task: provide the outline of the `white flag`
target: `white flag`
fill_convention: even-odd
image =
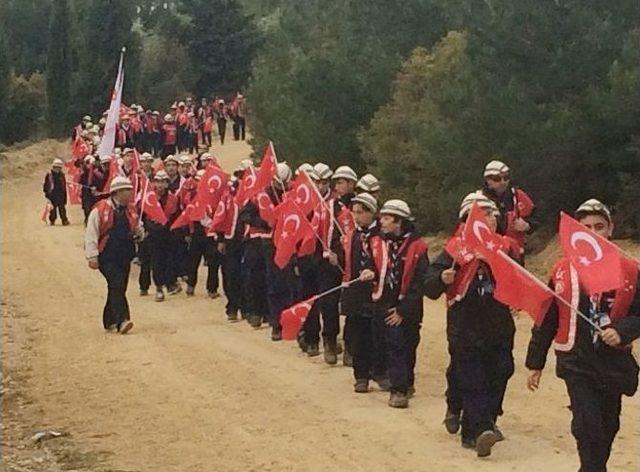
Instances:
[[[123,47],[120,57],[117,76],[110,103],[103,136],[98,147],[98,153],[99,157],[109,156],[113,155],[115,145],[116,129],[119,119],[124,79],[124,72],[123,63],[125,48]]]

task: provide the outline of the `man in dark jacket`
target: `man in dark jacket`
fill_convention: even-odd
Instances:
[[[499,212],[497,232],[510,237],[518,242],[518,253],[517,260],[523,264],[525,252],[525,236],[534,232],[538,225],[535,219],[535,205],[529,195],[523,190],[513,184],[510,168],[503,162],[498,160],[491,160],[484,168],[484,184],[482,188],[482,193],[496,204]]]
[[[85,217],[84,223],[86,227],[88,216],[96,201],[95,195],[96,189],[94,178],[95,177],[94,170],[94,162],[95,160],[93,155],[88,154],[81,162],[79,183],[82,185],[81,190],[81,204]]]
[[[447,374],[448,387],[447,392],[448,413],[444,423],[450,433],[456,433],[459,427],[460,416],[462,412],[462,447],[475,448],[479,457],[490,456],[492,446],[501,439],[501,434],[495,428],[495,422],[500,414],[508,380],[512,376],[514,369],[512,353],[515,328],[509,308],[493,298],[494,282],[490,268],[479,256],[470,254],[463,258],[455,251],[445,249],[428,268],[424,285],[426,297],[437,299],[446,291],[447,299],[447,332],[448,348],[451,359]],[[494,203],[477,191],[464,197],[459,214],[461,224],[452,239],[461,240],[462,226],[474,204],[485,210],[488,226],[496,231],[498,210]],[[450,247],[452,241],[448,241],[446,248]]]
[[[69,223],[66,212],[67,195],[66,186],[66,182],[64,174],[62,170],[64,165],[61,159],[56,158],[53,162],[51,171],[47,173],[44,179],[43,188],[44,196],[51,204],[51,208],[49,214],[50,225],[54,225],[57,218],[57,213],[59,212],[62,223],[66,227]]]
[[[590,319],[590,323],[578,316],[574,310],[556,302],[551,305],[541,325],[533,328],[525,365],[529,368],[528,388],[533,391],[538,388],[547,353],[553,342],[556,353],[556,374],[565,381],[570,400],[572,416],[571,431],[577,442],[581,472],[605,472],[613,441],[618,431],[622,395],[633,396],[638,387],[638,366],[631,352],[631,343],[640,336],[640,291],[638,287],[638,265],[628,259],[623,260],[625,287],[615,291],[589,296],[582,289],[577,271],[567,259],[561,259],[553,269],[550,285],[560,296],[575,306]],[[613,230],[610,212],[601,202],[591,198],[579,206],[575,214],[577,220],[602,237],[610,238]]]
[[[268,313],[267,320],[272,327],[271,339],[276,342],[282,339],[279,315],[285,309],[293,303],[292,289],[293,270],[291,264],[281,270],[274,262],[275,247],[273,241],[273,231],[274,221],[266,221],[267,216],[282,201],[286,186],[291,179],[292,173],[288,165],[284,163],[277,163],[277,176],[269,187],[259,193],[240,210],[239,221],[247,226],[246,236],[244,246],[244,263],[243,272],[245,276],[243,286],[243,292],[247,298],[247,302],[251,313],[248,321],[255,328],[259,328],[263,320],[263,307],[260,302],[266,292],[268,304]]]
[[[371,239],[371,248],[378,280],[371,297],[376,303],[376,313],[384,322],[384,337],[390,386],[389,406],[396,408],[408,408],[409,398],[415,394],[414,375],[417,348],[420,340],[420,329],[423,316],[423,283],[428,266],[427,245],[416,232],[409,206],[403,200],[390,200],[385,202],[380,211],[380,237]]]
[[[375,305],[372,299],[374,272],[375,268],[370,246],[370,239],[378,235],[378,227],[376,219],[377,201],[372,195],[364,192],[352,198],[352,210],[356,223],[356,229],[343,237],[344,251],[344,263],[345,273],[343,279],[346,283],[357,276],[369,280],[356,283],[343,291],[341,301],[342,312],[347,316],[351,326],[351,333],[350,345],[353,358],[353,369],[355,380],[354,390],[358,393],[367,393],[369,389],[369,380],[373,379],[384,392],[390,389],[382,340],[383,328],[382,317],[375,316]]]

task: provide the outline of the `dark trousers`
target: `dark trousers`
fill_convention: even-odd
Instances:
[[[351,315],[346,318],[350,321],[351,330],[350,341],[351,352],[353,357],[353,369],[355,380],[372,378],[377,379],[387,377],[387,370],[385,354],[385,346],[383,341],[384,321],[379,317],[368,317],[356,315]]]
[[[310,343],[318,343],[320,335],[320,318],[322,318],[322,335],[324,339],[335,340],[340,332],[339,321],[339,307],[340,291],[337,291],[318,300],[309,314],[308,321],[304,326],[306,340]],[[341,283],[341,273],[336,267],[332,266],[323,260],[316,266],[317,276],[317,293],[333,288]]]
[[[514,364],[511,348],[497,346],[499,347],[469,348],[456,349],[452,354],[452,378],[462,401],[462,433],[463,439],[475,439],[481,432],[492,429],[497,418],[500,413],[507,384],[514,371]]]
[[[84,205],[83,203],[83,208],[82,206],[84,217],[84,224],[86,228],[88,217],[91,211],[92,207],[87,205]]]
[[[224,143],[226,132],[226,128],[227,120],[225,119],[217,119],[217,123],[218,131],[220,138],[220,139],[221,144],[225,144]]]
[[[189,262],[189,273],[187,283],[189,286],[194,287],[197,285],[198,275],[198,268],[203,257],[207,264],[207,273],[206,288],[208,293],[217,292],[219,284],[218,272],[220,264],[219,252],[217,252],[216,243],[213,239],[203,234],[194,233],[193,238],[189,246],[188,256]]]
[[[606,465],[609,458],[613,441],[619,429],[619,417],[621,410],[621,394],[609,391],[601,387],[594,381],[584,376],[573,375],[564,379],[567,387],[573,416],[571,426],[571,431],[576,440],[580,461],[580,472],[605,472],[607,469]]]
[[[151,267],[154,285],[159,289],[165,286],[169,288],[175,286],[176,282],[176,272],[174,268],[175,253],[175,249],[172,243],[171,235],[164,234],[155,235],[149,240],[151,253]]]
[[[123,322],[130,319],[129,307],[126,296],[130,267],[130,262],[127,258],[125,261],[115,261],[104,258],[99,258],[99,269],[101,273],[107,281],[107,297],[103,312],[103,327],[106,329],[114,325],[118,325]]]
[[[447,368],[446,372],[447,388],[445,394],[447,404],[447,408],[449,412],[456,414],[460,414],[462,410],[462,399],[459,391],[456,385],[454,376],[453,363],[450,358],[450,362]]]
[[[149,290],[151,283],[151,271],[152,259],[150,242],[146,239],[139,243],[138,248],[138,256],[140,265],[139,282],[139,286],[140,290]]]
[[[203,142],[208,148],[211,147],[212,138],[212,134],[210,131],[208,132],[203,131],[202,134]]]
[[[155,157],[159,157],[161,153],[162,148],[162,144],[161,133],[152,133],[150,136],[151,150],[148,152],[151,152],[154,156]]]
[[[66,208],[65,204],[58,204],[52,203],[52,207],[49,213],[49,222],[53,225],[57,219],[58,211],[63,224],[64,223],[68,223],[68,220],[66,212]]]
[[[234,239],[229,239],[225,241],[225,253],[222,257],[222,280],[224,292],[227,299],[226,314],[233,314],[240,310],[244,313],[246,313],[242,299],[243,295],[242,284],[242,258],[243,246],[241,241]]]
[[[266,292],[266,272],[265,261],[262,252],[262,244],[259,238],[246,240],[243,244],[242,275],[242,287],[244,299],[244,308],[247,315],[257,315],[267,320],[269,308],[267,301]]]
[[[299,260],[299,264],[301,288],[301,299],[307,299],[319,293],[319,273],[316,259],[307,258]],[[319,303],[315,302],[313,305],[301,329],[301,333],[303,333],[306,344],[314,344],[319,343],[320,322],[319,319]]]
[[[420,341],[420,323],[416,321],[405,319],[399,326],[390,326],[384,323],[384,338],[388,373],[392,392],[397,392],[406,394],[409,387],[414,385],[415,376],[414,372],[415,368],[417,347]]]
[[[244,117],[235,117],[233,127],[234,140],[238,141],[240,139],[245,140],[246,125],[246,121]]]
[[[262,254],[264,258],[267,291],[269,310],[269,324],[273,327],[280,327],[280,313],[293,304],[292,289],[293,291],[295,283],[293,279],[291,266],[287,266],[282,270],[273,262],[275,249],[272,239],[261,239],[262,245]]]
[[[190,244],[185,241],[186,234],[183,230],[171,231],[171,243],[174,254],[172,268],[175,273],[176,277],[189,277],[190,265],[189,250]]]

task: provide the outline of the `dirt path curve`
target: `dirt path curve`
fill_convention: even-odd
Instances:
[[[245,323],[226,323],[222,301],[205,299],[201,285],[191,300],[181,294],[161,304],[137,296],[137,267],[132,270],[129,298],[136,327],[128,336],[105,335],[101,327],[101,310],[106,287],[99,273],[88,270],[83,256],[81,215],[77,207],[71,210],[72,227],[46,227],[37,219],[42,203],[39,178],[45,167],[40,164],[34,177],[4,180],[2,191],[2,299],[24,315],[3,322],[12,344],[31,343],[18,360],[10,349],[3,352],[3,368],[30,366],[23,386],[39,412],[39,424],[68,431],[81,448],[101,453],[99,467],[133,471],[401,470],[526,471],[537,470],[568,471],[577,469],[575,446],[569,431],[568,403],[563,384],[553,376],[553,359],[543,377],[542,390],[533,395],[525,390],[524,351],[530,324],[529,319],[519,318],[515,355],[517,370],[509,385],[501,426],[507,437],[487,460],[477,460],[472,452],[461,449],[458,439],[447,435],[440,423],[444,412],[444,371],[447,363],[443,303],[427,303],[418,363],[417,394],[407,411],[388,409],[386,393],[374,392],[364,396],[353,393],[351,369],[327,366],[318,358],[310,360],[299,353],[293,343],[271,343],[267,330],[254,331]],[[624,400],[622,425],[610,463],[612,471],[637,471],[640,467],[640,406],[637,398]],[[224,168],[229,169],[250,152],[245,144],[231,142],[218,150]]]

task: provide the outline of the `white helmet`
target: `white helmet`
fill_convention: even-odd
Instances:
[[[356,189],[358,189],[364,192],[375,192],[380,191],[380,186],[379,181],[376,177],[369,173],[361,177],[358,181],[356,185]]]
[[[307,163],[304,163],[297,167],[295,174],[297,175],[304,171],[305,172],[310,175],[314,172],[314,168],[311,164]]]
[[[323,163],[318,163],[313,166],[315,167],[314,168],[315,174],[318,180],[328,180],[332,177],[333,173],[329,166],[327,164]]]
[[[243,171],[253,166],[253,161],[250,159],[245,159],[241,160],[238,167],[238,171]]]
[[[484,177],[501,175],[505,173],[509,173],[510,169],[504,162],[497,160],[492,160],[485,166],[484,173]]]
[[[607,219],[610,224],[612,221],[612,217],[609,208],[600,201],[592,198],[585,201],[577,208],[575,212],[575,216],[578,216],[579,213],[596,213],[601,215]]]
[[[204,152],[200,157],[200,160],[201,162],[204,161],[212,160],[213,158],[212,154],[208,152]]]
[[[59,158],[55,158],[52,163],[52,167],[57,167],[61,168],[64,166],[64,162],[60,159]]]
[[[144,152],[140,157],[140,160],[143,161],[152,161],[154,160],[153,156],[149,153],[148,152]]]
[[[339,166],[335,171],[332,176],[332,180],[341,179],[351,180],[351,181],[355,182],[358,180],[357,175],[353,169],[348,166]]]
[[[158,181],[162,180],[169,181],[169,176],[166,171],[162,170],[159,170],[154,174],[153,179],[154,181]]]
[[[378,204],[376,198],[370,194],[366,192],[362,192],[354,197],[351,201],[353,205],[353,203],[359,203],[363,205],[367,208],[373,213],[376,213],[378,209]]]
[[[164,121],[169,121],[167,122],[173,121],[173,116],[170,114],[166,114],[164,117]]]
[[[482,193],[479,189],[478,191],[470,193],[464,197],[461,203],[459,213],[459,218],[462,219],[467,216],[473,206],[474,203],[477,203],[480,208],[490,211],[495,215],[499,214],[498,208],[494,202]]]
[[[380,215],[392,215],[397,216],[404,219],[410,220],[414,219],[412,217],[410,208],[406,202],[402,200],[397,199],[393,199],[385,202],[382,207],[380,211]]]
[[[284,183],[288,182],[291,178],[292,174],[291,168],[285,163],[278,163],[276,167],[276,173],[278,180],[279,180]]]
[[[132,190],[133,186],[129,178],[122,176],[116,176],[111,182],[109,192],[113,193],[119,190],[128,189]]]
[[[203,169],[201,169],[197,171],[195,177],[194,177],[196,181],[200,181],[202,177],[205,173],[205,170]]]

